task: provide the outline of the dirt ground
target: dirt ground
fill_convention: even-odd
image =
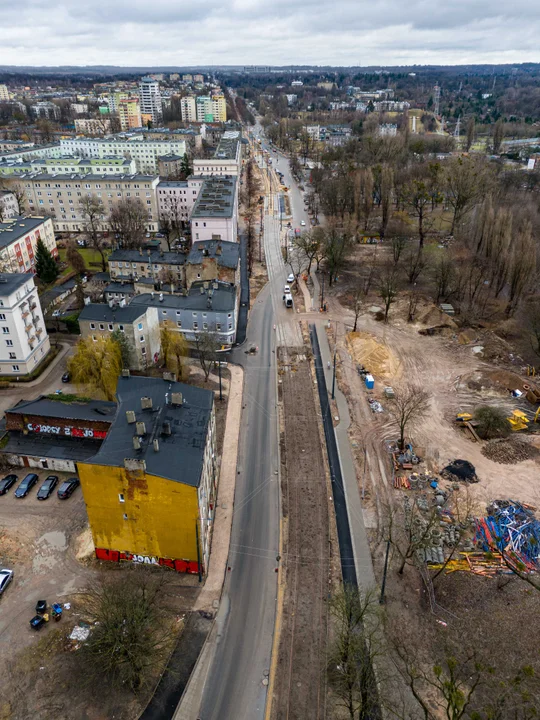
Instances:
[[[281,443],[282,451],[282,488],[284,551],[284,574],[285,590],[272,713],[274,720],[317,720],[326,717],[326,652],[328,617],[327,595],[331,572],[326,474],[318,426],[316,406],[310,368],[303,353],[300,357],[290,353],[288,360],[281,355],[279,376],[280,382],[280,398],[283,402],[284,420]]]

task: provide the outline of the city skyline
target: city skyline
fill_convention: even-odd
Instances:
[[[211,0],[203,5],[173,3],[169,0],[160,0],[150,5],[139,0],[128,4],[123,0],[113,6],[101,0],[83,6],[62,4],[45,0],[24,0],[16,5],[3,8],[4,33],[0,65],[95,65],[104,63],[121,66],[196,65],[234,65],[251,64],[274,65],[303,64],[325,65],[496,64],[540,61],[540,54],[535,31],[540,20],[540,7],[520,0],[511,6],[480,0],[430,8],[418,0],[403,5],[396,0],[388,0],[375,4],[345,0],[329,5],[316,0],[275,1],[271,6],[259,0]]]

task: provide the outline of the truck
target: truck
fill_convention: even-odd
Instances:
[[[286,308],[292,308],[293,306],[293,299],[291,294],[286,292],[283,296],[283,300]]]

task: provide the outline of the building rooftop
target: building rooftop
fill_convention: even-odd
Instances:
[[[49,218],[43,216],[39,217],[23,217],[20,216],[10,219],[4,222],[0,222],[0,248],[5,247],[41,225]]]
[[[213,406],[213,395],[212,391],[177,382],[170,382],[159,378],[134,377],[120,377],[117,386],[118,410],[110,430],[98,453],[88,463],[122,468],[127,460],[144,461],[146,473],[195,487],[199,486],[202,471],[207,433]],[[128,423],[126,411],[134,411],[137,422],[145,423],[145,434],[139,434],[141,450],[134,450],[133,441],[137,428],[136,423]],[[152,399],[152,409],[142,410],[140,401],[143,397]],[[160,448],[155,451],[154,444],[156,439]],[[173,400],[181,400],[181,404],[173,404]],[[172,395],[180,392],[181,398]]]
[[[228,176],[210,176],[205,181],[200,191],[192,211],[192,219],[207,217],[227,218],[233,216],[234,210],[236,187],[236,178]]]
[[[49,437],[32,433],[27,435],[18,431],[10,431],[8,443],[3,447],[3,453],[19,455],[27,455],[40,457],[70,460],[76,462],[85,461],[93,457],[103,441],[87,438],[74,438],[56,435]]]
[[[60,400],[51,400],[43,395],[33,400],[27,401],[20,401],[13,407],[6,411],[6,415],[13,414],[29,416],[41,416],[69,420],[90,420],[106,422],[112,422],[116,411],[116,402],[96,400],[73,402],[67,403]]]
[[[26,282],[34,277],[33,274],[19,273],[0,273],[0,296],[8,296],[14,292]]]
[[[186,258],[185,254],[169,251],[164,251],[154,250],[139,252],[139,250],[123,249],[116,249],[108,256],[108,262],[125,261],[135,263],[145,262],[149,264],[155,264],[184,265]]]
[[[177,162],[182,160],[182,156],[174,154],[166,154],[168,155],[159,156],[158,159],[159,161],[168,162]]]
[[[114,323],[121,323],[130,324],[134,322],[145,313],[145,307],[131,304],[124,307],[117,306],[111,307],[107,304],[90,303],[84,307],[79,316],[79,321],[84,321]]]
[[[145,293],[135,296],[128,307],[156,307],[162,309],[188,310],[197,311],[231,312],[235,309],[236,299],[236,287],[232,284],[219,281],[196,281],[192,285],[187,295],[172,295],[164,294],[162,300],[159,293]]]
[[[156,189],[171,187],[178,188],[188,188],[188,181],[165,181],[161,180]],[[164,159],[163,157],[158,159]]]
[[[58,180],[78,180],[87,182],[91,180],[117,183],[117,182],[125,180],[143,182],[152,182],[158,179],[159,175],[129,174],[122,174],[114,175],[99,173],[61,173],[39,172],[31,172],[20,175],[20,179],[34,179],[46,181],[55,179]]]
[[[131,294],[135,294],[134,286],[132,282],[116,282],[112,281],[104,289],[104,293],[111,293],[115,292],[118,293]]]
[[[240,254],[240,247],[238,243],[226,241],[210,240],[198,241],[194,242],[187,258],[187,264],[194,265],[202,264],[206,257],[216,258],[218,266],[234,268],[238,266]]]
[[[214,159],[227,159],[236,160],[239,150],[239,138],[233,137],[227,137],[224,135],[221,139],[214,154]]]

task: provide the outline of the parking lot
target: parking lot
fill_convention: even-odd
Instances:
[[[2,661],[9,663],[16,653],[36,641],[48,628],[35,632],[29,627],[29,621],[33,617],[37,600],[46,599],[49,605],[56,601],[65,602],[88,583],[94,572],[76,560],[77,541],[87,524],[87,518],[81,487],[76,488],[71,497],[64,500],[58,498],[57,491],[63,481],[74,474],[27,468],[13,468],[9,471],[18,475],[18,480],[6,495],[0,496],[0,566],[14,570],[14,579],[0,598],[0,642],[3,648]],[[40,478],[25,498],[15,498],[15,491],[19,483],[28,472],[36,472]],[[37,493],[43,481],[50,474],[58,475],[59,481],[49,498],[41,501],[37,499]],[[65,618],[69,622],[69,610]],[[2,682],[0,678],[0,696]]]

